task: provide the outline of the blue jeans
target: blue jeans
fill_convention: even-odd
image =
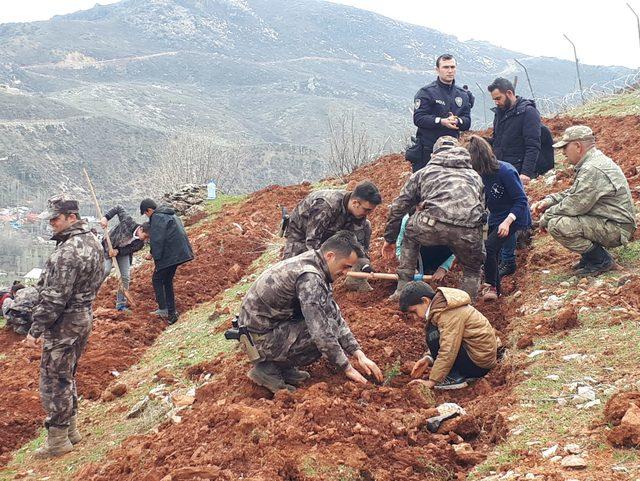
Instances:
[[[117,256],[116,261],[120,270],[123,288],[128,290],[130,281],[130,271],[131,261],[129,255],[125,255],[123,256]],[[125,296],[120,288],[117,293],[116,302],[116,308],[121,307],[125,307],[127,303]],[[106,257],[104,265],[105,270],[104,275],[105,280],[109,275],[113,266],[113,259],[109,257]]]
[[[517,236],[512,234],[503,245],[501,250],[501,254],[500,256],[502,263],[509,264],[511,263],[516,264],[516,248]]]

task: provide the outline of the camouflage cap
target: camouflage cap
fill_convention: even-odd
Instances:
[[[52,197],[48,201],[48,209],[39,215],[40,218],[46,220],[50,220],[55,218],[62,214],[68,214],[72,213],[79,214],[79,205],[77,200],[69,199],[66,198],[62,195]]]
[[[553,148],[561,148],[573,141],[586,140],[595,140],[592,129],[590,127],[583,125],[578,125],[576,126],[572,126],[566,129],[561,139],[553,144]]]
[[[454,147],[458,147],[460,145],[458,139],[451,136],[443,136],[438,138],[435,143],[433,148],[433,152],[435,153],[442,150],[449,149]]]

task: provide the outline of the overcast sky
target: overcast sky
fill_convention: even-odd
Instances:
[[[536,56],[550,56],[569,59],[573,58],[572,46],[561,36],[564,32],[576,43],[580,60],[589,64],[620,65],[635,68],[640,66],[640,46],[635,18],[623,0],[614,0],[591,2],[576,0],[550,0],[498,2],[483,2],[476,0],[332,0],[336,2],[374,11],[392,18],[433,28],[456,36],[462,40],[475,39],[488,41],[496,45]],[[89,8],[95,4],[96,0],[0,0],[0,23],[5,22],[44,20],[58,14],[63,14]],[[632,7],[640,14],[640,0],[628,0]],[[115,3],[116,0],[100,0],[101,4]]]

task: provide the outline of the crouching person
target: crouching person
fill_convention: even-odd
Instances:
[[[257,352],[252,360],[254,366],[247,375],[251,380],[275,393],[282,389],[293,391],[297,385],[310,377],[306,371],[299,370],[298,367],[309,365],[323,356],[342,370],[347,378],[358,383],[367,383],[366,379],[356,368],[380,381],[384,378],[377,365],[366,357],[342,316],[340,310],[333,297],[331,284],[336,276],[349,270],[363,254],[362,249],[352,232],[341,231],[327,239],[318,250],[311,250],[279,262],[264,272],[251,287],[243,300],[238,321],[239,329],[248,331]]]
[[[32,323],[32,312],[39,300],[39,295],[37,289],[31,286],[26,288],[20,285],[23,288],[17,290],[11,304],[7,309],[5,316],[7,320],[7,326],[13,328],[16,333],[20,335],[25,335],[28,333]]]
[[[440,287],[435,291],[424,282],[410,282],[402,290],[399,300],[401,310],[426,321],[426,340],[429,353],[416,362],[411,374],[416,379],[422,378],[428,366],[433,365],[426,384],[429,388],[444,389],[459,389],[467,386],[467,381],[485,376],[497,363],[497,353],[501,343],[494,329],[486,318],[472,306],[470,296],[462,290]]]

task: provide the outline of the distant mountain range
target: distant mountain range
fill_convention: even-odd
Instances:
[[[317,0],[128,0],[40,22],[0,25],[0,165],[4,181],[0,185],[0,202],[9,202],[15,195],[43,197],[61,189],[85,193],[80,167],[86,166],[108,201],[128,201],[146,194],[156,194],[152,180],[158,154],[175,135],[198,135],[221,145],[242,146],[243,155],[238,159],[239,176],[233,190],[249,190],[273,183],[285,184],[327,175],[325,156],[328,117],[351,110],[377,141],[391,137],[398,144],[412,129],[410,110],[414,93],[433,78],[434,59],[443,52],[455,54],[459,64],[458,82],[469,85],[479,99],[476,81],[483,89],[496,75],[522,77],[514,57],[527,65],[537,96],[561,95],[575,89],[574,63],[552,58],[535,58],[476,41],[460,42],[453,36],[427,28],[403,23],[366,11]],[[584,83],[604,82],[630,71],[621,67],[582,66]],[[483,119],[482,102],[478,99],[473,118]]]

